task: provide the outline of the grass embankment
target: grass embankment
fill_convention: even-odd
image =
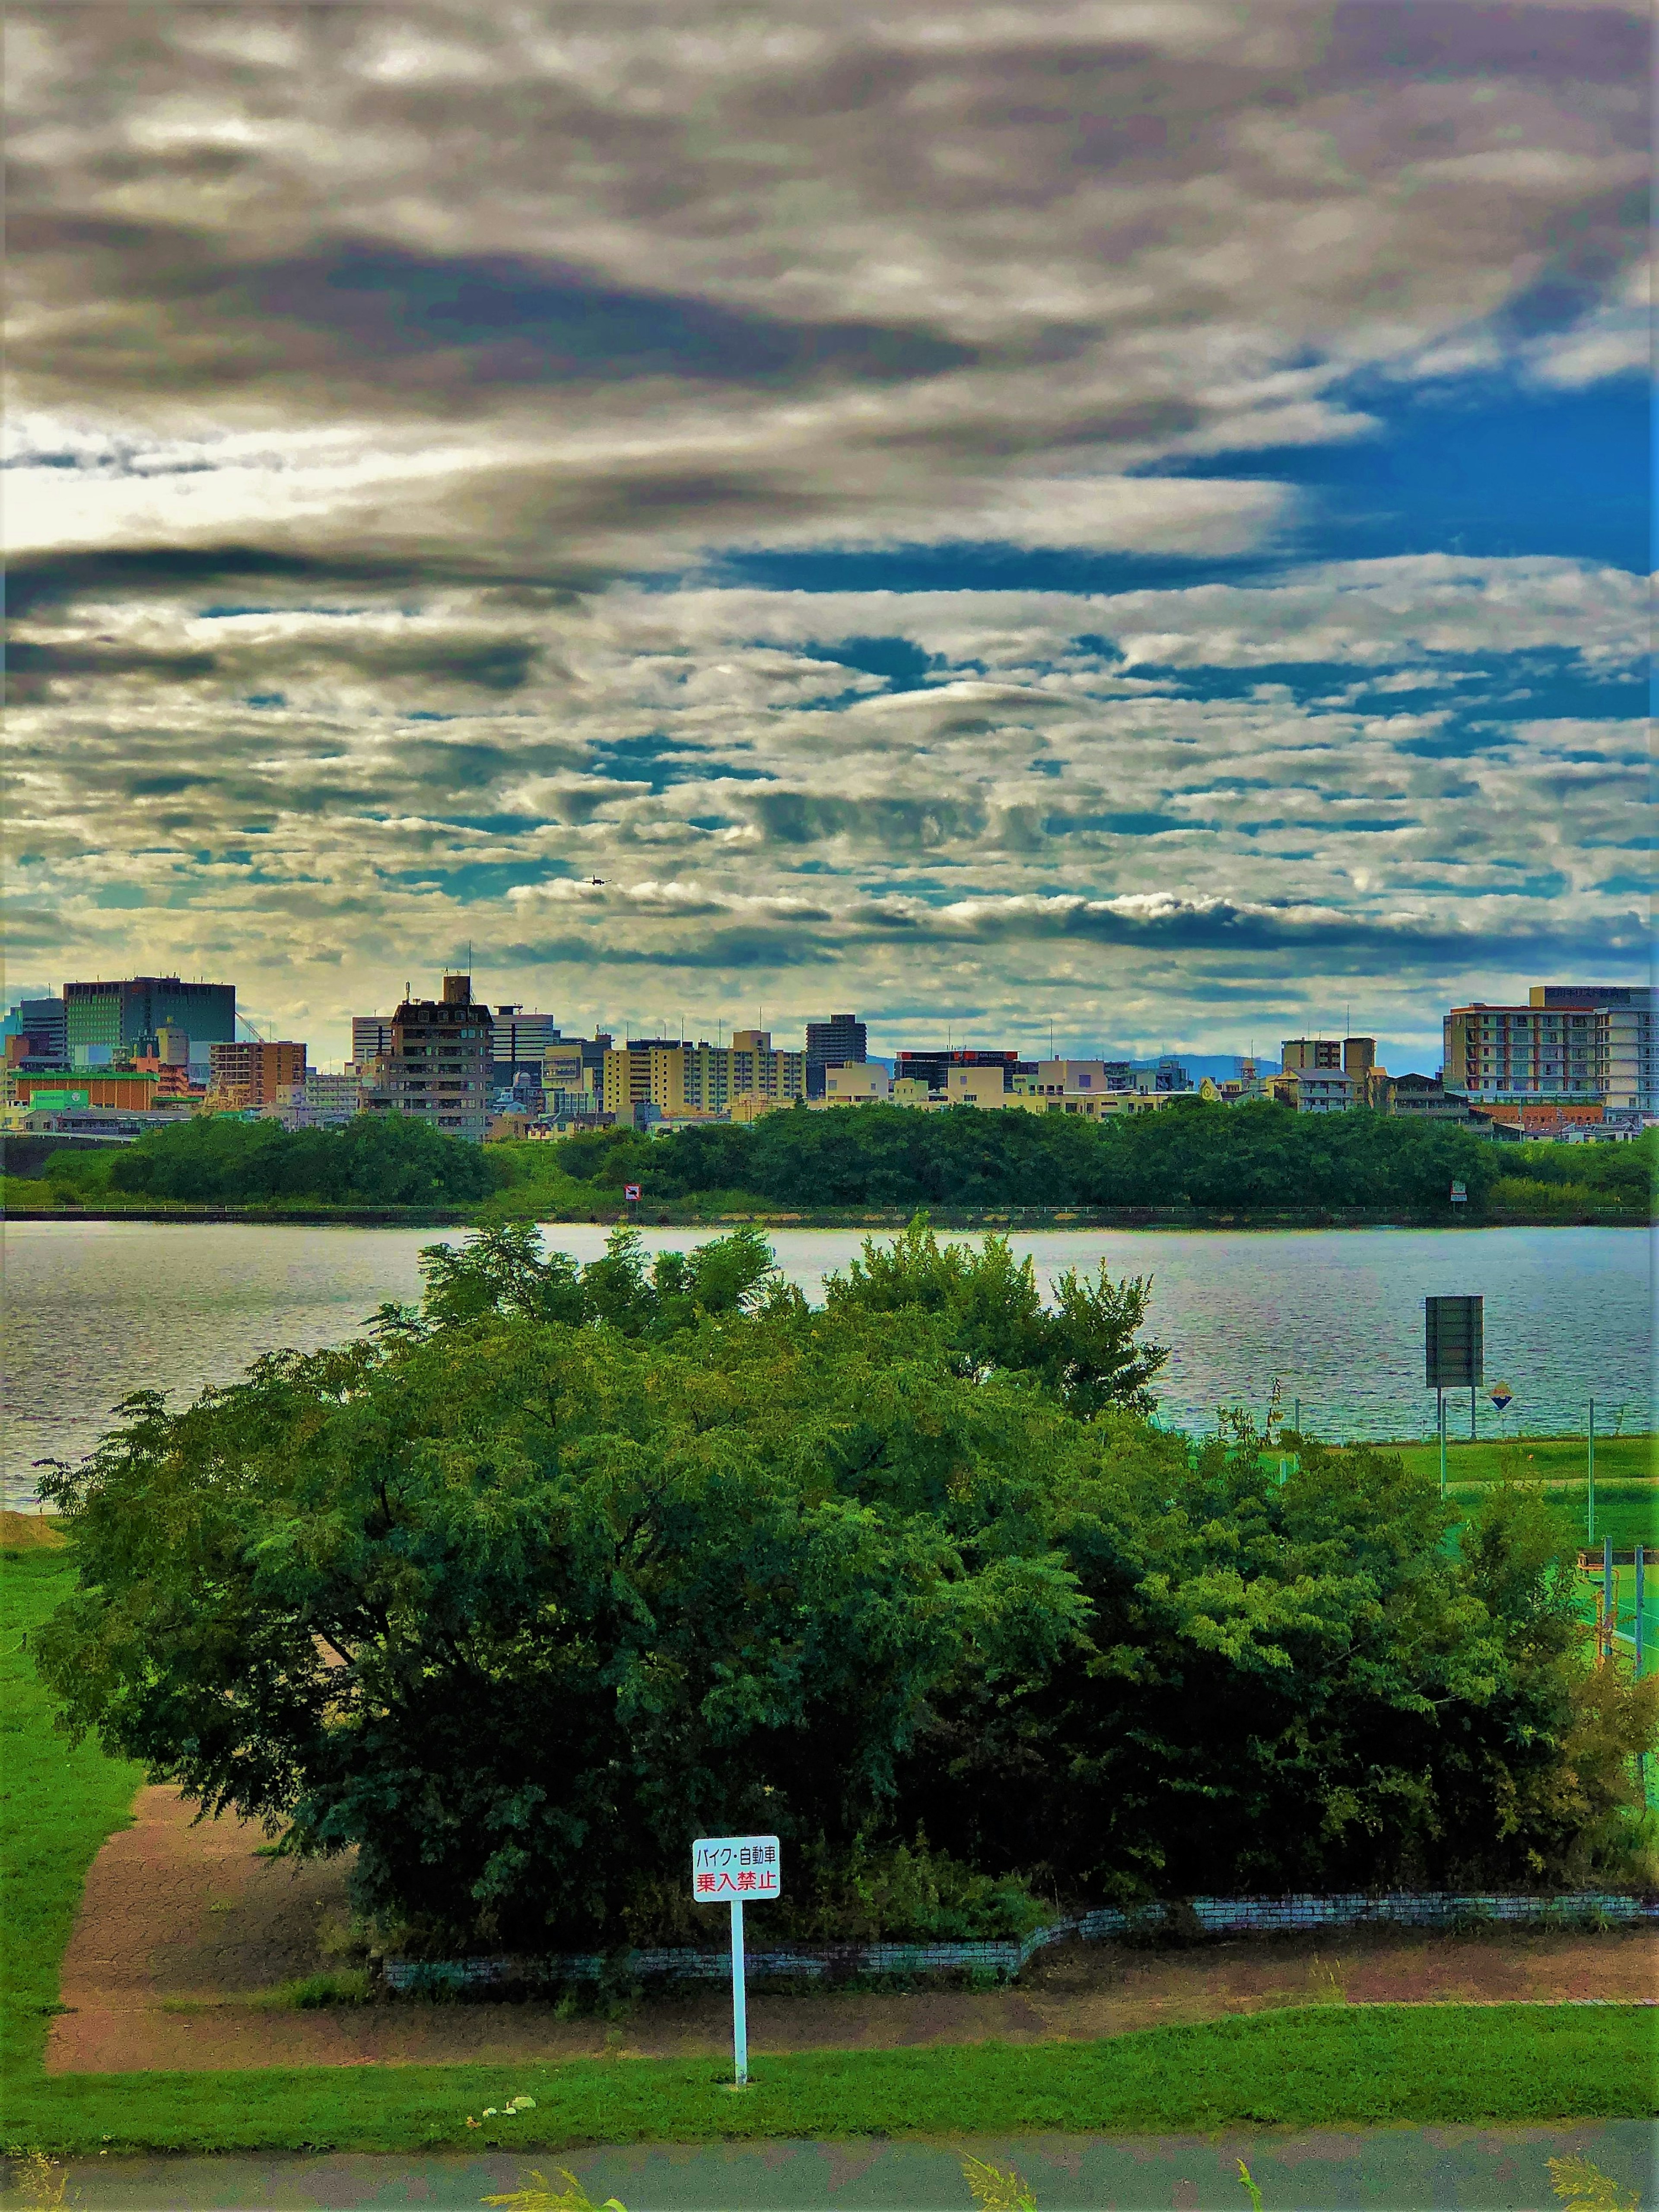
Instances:
[[[70,1936],[86,1872],[106,1834],[129,1824],[129,1808],[143,1776],[137,1765],[109,1760],[90,1742],[72,1749],[52,1730],[51,1710],[27,1649],[27,1636],[71,1591],[73,1577],[64,1547],[16,1525],[30,1517],[7,1513],[0,1541],[0,2071],[9,2124],[21,2078],[39,2072],[50,2016],[57,2007],[60,1958]]]
[[[402,2067],[55,2078],[35,2087],[7,2124],[58,2155],[104,2148],[210,2150],[296,2148],[377,2150],[437,2148],[567,2148],[589,2144],[782,2137],[1195,2130],[1238,2124],[1527,2122],[1641,2116],[1653,2109],[1654,2015],[1636,2007],[1548,2009],[1523,2006],[1384,2007],[1306,2011],[1149,2031],[1096,2044],[970,2046],[754,2056],[752,2087],[737,2095],[713,2061],[592,2060],[547,2068]],[[469,2130],[466,2118],[521,2094],[535,2098],[535,2110]]]
[[[1540,1485],[1565,1539],[1582,1544],[1588,1542],[1585,1437],[1519,1436],[1511,1439],[1447,1443],[1448,1492],[1456,1503],[1472,1507],[1489,1484],[1508,1478]],[[1598,1437],[1595,1454],[1595,1543],[1610,1536],[1616,1550],[1659,1547],[1659,1436],[1639,1434]],[[1422,1441],[1382,1448],[1398,1450],[1408,1470],[1435,1477],[1438,1469],[1438,1443]]]
[[[7,1551],[0,1571],[4,1733],[4,2136],[61,2156],[112,2148],[206,2152],[305,2148],[375,2150],[500,2146],[550,2150],[599,2142],[1206,2129],[1250,2122],[1295,2125],[1389,2122],[1522,2122],[1645,2115],[1653,2106],[1656,2015],[1633,2007],[1558,2010],[1525,2006],[1329,2007],[1134,2033],[1104,2042],[756,2055],[754,2087],[738,2097],[712,2061],[587,2060],[558,2067],[360,2067],[46,2077],[41,2063],[47,2023],[58,2001],[58,1971],[87,1869],[105,1836],[125,1823],[139,1771],[57,1738],[21,1640],[69,1592],[73,1574],[62,1546]],[[521,2094],[536,2099],[534,2112],[468,2128],[467,2118]]]

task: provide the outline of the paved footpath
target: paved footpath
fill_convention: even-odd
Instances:
[[[1040,2212],[1249,2212],[1237,2160],[1248,2160],[1266,2212],[1438,2212],[1438,2208],[1491,2208],[1492,2212],[1560,2212],[1546,2160],[1586,2155],[1617,2182],[1623,2195],[1650,2199],[1658,2145],[1651,2123],[1633,2120],[1534,2127],[1231,2131],[1212,2136],[1097,2137],[1053,2135],[960,2142],[870,2141],[617,2148],[519,2155],[306,2155],[283,2159],[195,2158],[75,2161],[69,2174],[66,2202],[90,2212],[352,2212],[358,2208],[418,2206],[434,2212],[477,2207],[486,2196],[528,2186],[531,2169],[570,2168],[596,2204],[613,2195],[631,2212],[973,2212],[960,2162],[964,2152],[1017,2169],[1030,2186]]]

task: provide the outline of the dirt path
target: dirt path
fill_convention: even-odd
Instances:
[[[560,2020],[550,2005],[398,2002],[306,2012],[258,2004],[258,1993],[325,1966],[328,1929],[345,1923],[345,1874],[341,1865],[300,1868],[258,1855],[259,1830],[228,1820],[192,1825],[191,1809],[171,1788],[141,1791],[133,1826],[109,1838],[91,1869],[62,1974],[64,2013],[54,2019],[46,2060],[50,2072],[556,2059],[593,2055],[718,2056],[727,2049],[730,2000],[720,1989],[641,2002],[625,2021]],[[1376,1929],[1323,1938],[1237,1941],[1182,1953],[1072,1943],[1038,1955],[1016,1988],[990,1991],[750,1996],[750,2035],[756,2051],[1003,2040],[1093,2039],[1164,2022],[1185,2022],[1316,2002],[1346,2002],[1650,1998],[1659,1988],[1659,1931],[1646,1929],[1589,1936],[1520,1930],[1462,1938]]]

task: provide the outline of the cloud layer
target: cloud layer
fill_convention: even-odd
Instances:
[[[1479,375],[1576,392],[1629,367],[1644,145],[1638,16],[1603,5],[1101,6],[551,9],[21,10],[9,24],[15,327],[9,526],[18,570],[15,970],[31,978],[160,963],[234,975],[256,1009],[338,1051],[346,1016],[471,944],[491,994],[621,1024],[860,1006],[898,1029],[1223,1043],[1354,1006],[1382,1034],[1424,1039],[1446,992],[1639,957],[1630,679],[1641,631],[1632,580],[1604,564],[1548,557],[1322,562],[1319,505],[1252,455],[1386,439],[1386,390]],[[744,566],[989,546],[1156,569],[1157,588],[942,591],[921,560],[896,591],[756,588]]]

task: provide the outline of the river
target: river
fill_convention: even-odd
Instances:
[[[1650,1428],[1655,1379],[1650,1240],[1637,1229],[1565,1228],[1261,1232],[1050,1231],[1013,1238],[1045,1280],[1068,1267],[1152,1276],[1151,1334],[1174,1349],[1159,1385],[1161,1419],[1189,1429],[1212,1425],[1218,1405],[1245,1404],[1260,1417],[1278,1377],[1287,1417],[1299,1397],[1304,1425],[1329,1437],[1401,1437],[1431,1431],[1434,1399],[1423,1387],[1422,1300],[1429,1293],[1482,1293],[1486,1301],[1486,1376],[1515,1391],[1506,1425],[1534,1431],[1580,1431],[1592,1396],[1601,1430]],[[125,1393],[149,1388],[179,1399],[234,1378],[258,1353],[288,1344],[311,1349],[354,1335],[380,1302],[419,1295],[418,1251],[447,1233],[428,1230],[104,1221],[10,1223],[4,1231],[3,1486],[8,1505],[34,1502],[34,1462],[86,1451]],[[863,1232],[781,1229],[771,1233],[781,1267],[810,1295],[859,1249]],[[589,1224],[558,1224],[548,1240],[586,1260],[601,1251],[606,1231]],[[648,1246],[686,1248],[713,1231],[646,1231]],[[1477,1408],[1482,1434],[1496,1433],[1499,1418],[1484,1397]]]

